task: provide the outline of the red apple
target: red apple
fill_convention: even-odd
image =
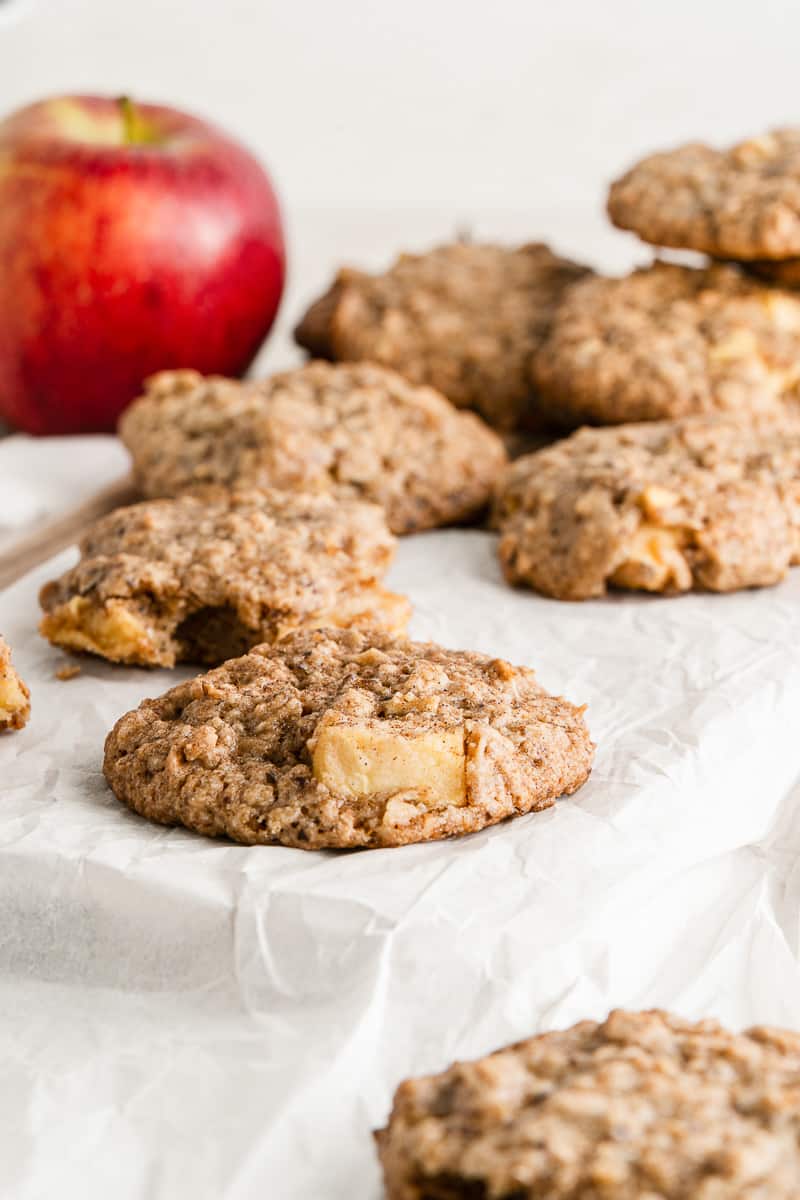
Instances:
[[[240,375],[251,362],[274,320],[283,288],[285,259],[279,208],[269,180],[257,161],[239,144],[202,120],[166,107],[76,95],[48,100],[24,108],[0,123],[0,418],[33,434],[112,430],[122,409],[137,394],[144,378],[158,369],[181,366],[230,375]]]

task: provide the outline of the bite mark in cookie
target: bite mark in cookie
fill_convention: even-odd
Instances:
[[[455,243],[418,255],[404,254],[385,273],[372,275],[347,269],[340,272],[329,291],[310,308],[295,332],[298,342],[312,352],[343,361],[372,361],[397,369],[414,383],[432,385],[458,406],[474,408],[494,427],[504,431],[540,425],[529,375],[530,358],[546,332],[554,310],[570,285],[588,273],[588,268],[559,257],[540,243],[513,248],[485,244]]]
[[[10,648],[0,636],[0,731],[21,729],[27,722],[30,712],[30,694],[29,690],[12,665]]]
[[[378,631],[323,631],[295,633],[273,646],[262,646],[141,706],[118,721],[106,742],[105,775],[117,796],[147,818],[248,844],[275,843],[306,849],[393,846],[469,833],[513,816],[545,808],[582,785],[591,769],[593,749],[580,709],[542,690],[531,671],[487,656],[394,639]]]
[[[608,586],[669,593],[698,589],[724,591],[774,584],[784,577],[790,564],[800,562],[800,417],[744,419],[713,417],[583,430],[548,448],[513,462],[498,492],[495,515],[500,531],[499,553],[506,579],[560,599],[585,599],[604,594]]]
[[[800,1119],[797,1100],[800,1087],[800,1034],[758,1027],[736,1035],[710,1020],[694,1023],[661,1011],[613,1012],[604,1022],[584,1021],[567,1030],[541,1034],[472,1062],[458,1063],[440,1074],[406,1081],[398,1088],[387,1127],[377,1135],[388,1200],[455,1200],[465,1196],[489,1200],[601,1200],[795,1200],[800,1169]]]
[[[542,410],[555,422],[569,429],[582,423],[611,424],[723,412],[746,415],[800,409],[800,296],[761,284],[733,267],[718,264],[705,269],[658,263],[620,279],[595,277],[575,284],[558,310],[548,336],[531,363]]]
[[[367,364],[337,365],[317,362],[266,380],[242,383],[185,372],[167,372],[150,381],[146,393],[124,413],[119,433],[132,455],[137,482],[147,496],[172,496],[208,485],[281,488],[370,501],[382,505],[392,532],[403,534],[476,519],[485,508],[507,455],[500,439],[475,414],[460,412],[431,388],[414,386],[393,371]]]
[[[722,151],[697,142],[646,157],[610,186],[608,212],[613,223],[656,245],[689,249],[732,260],[784,260],[800,255],[800,128],[785,128],[740,143]]]
[[[352,500],[337,501],[331,496],[252,491],[217,492],[144,503],[115,511],[97,522],[82,540],[80,563],[41,591],[42,634],[56,645],[128,664],[171,666],[180,661],[215,663],[244,652],[256,643],[276,640],[295,628],[378,626],[396,634],[404,630],[411,610],[406,598],[387,591],[379,582],[391,563],[396,545],[379,507]]]

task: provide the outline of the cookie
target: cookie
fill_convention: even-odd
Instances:
[[[354,286],[369,282],[370,276],[349,267],[340,271],[327,291],[310,305],[294,330],[294,338],[298,345],[309,353],[313,358],[335,360],[335,356],[331,340],[331,328],[334,315],[343,291],[351,282]]]
[[[433,389],[416,387],[391,370],[366,364],[338,365],[317,362],[263,381],[241,383],[185,371],[162,373],[149,382],[146,393],[124,413],[119,434],[132,455],[136,479],[145,496],[171,496],[207,485],[240,486],[335,494],[339,498],[368,500],[382,505],[392,532],[402,534],[475,519],[485,508],[507,455],[500,439],[472,413],[460,413]]]
[[[607,210],[613,223],[656,245],[701,251],[714,257],[741,260],[765,259],[782,260],[800,255],[800,128],[779,129],[720,151],[698,142],[644,158],[611,186]]]
[[[784,288],[793,289],[800,288],[800,258],[790,258],[782,261],[756,260],[741,264],[743,268],[760,279]]]
[[[538,1035],[475,1061],[457,1063],[441,1074],[405,1081],[397,1090],[388,1126],[376,1136],[389,1200],[602,1200],[796,1200],[800,1175],[800,1034],[762,1027],[734,1035],[710,1019],[694,1023],[661,1011],[627,1012],[616,1010],[604,1022],[584,1021],[567,1030]]]
[[[320,631],[295,632],[274,646],[262,646],[139,707],[122,718],[107,738],[104,771],[116,796],[148,819],[247,844],[274,843],[304,849],[394,846],[469,833],[510,817],[550,806],[560,795],[574,792],[589,774],[593,750],[580,709],[543,691],[531,671],[491,657],[390,638],[380,631]]]
[[[220,492],[215,495],[146,502],[117,510],[98,521],[82,539],[80,562],[56,581],[46,584],[40,597],[45,614],[39,629],[51,642],[66,649],[91,652],[116,662],[170,667],[179,661],[218,663],[262,642],[272,642],[296,627],[379,625],[391,632],[403,631],[411,610],[407,600],[378,586],[394,555],[395,541],[378,506],[326,496],[250,491]]]
[[[529,360],[545,334],[554,308],[569,286],[589,269],[556,256],[542,243],[517,248],[456,243],[419,255],[402,255],[388,271],[377,276],[348,270],[341,271],[329,292],[313,305],[294,332],[298,342],[312,352],[343,361],[373,361],[399,370],[414,383],[432,385],[460,407],[475,408],[493,427],[506,431],[538,423],[529,375]]]
[[[800,375],[800,295],[764,286],[731,266],[717,265],[702,269],[660,262],[621,278],[592,278],[574,285],[558,310],[549,335],[533,360],[532,377],[540,395],[541,408],[567,429],[583,423],[606,424],[673,418],[715,412],[750,413],[781,412],[797,404]]]
[[[30,714],[30,691],[12,666],[10,648],[0,635],[0,732],[10,729],[21,729],[26,723]]]
[[[784,577],[790,564],[800,562],[800,418],[737,419],[714,417],[623,426],[611,429],[583,429],[563,441],[512,463],[498,492],[495,517],[500,530],[499,555],[507,579],[555,598],[577,600],[603,595],[608,587],[675,593],[697,588],[717,592],[774,584]]]

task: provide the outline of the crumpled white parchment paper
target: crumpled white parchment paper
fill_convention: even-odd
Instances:
[[[33,439],[21,433],[0,439],[0,552],[10,551],[17,539],[43,522],[59,518],[88,499],[105,486],[125,476],[130,471],[130,460],[118,438],[104,435],[90,435],[71,437],[44,437]]]
[[[454,842],[340,855],[275,848],[242,848],[155,826],[119,807],[100,773],[103,739],[118,715],[188,674],[124,669],[86,659],[80,677],[64,683],[53,676],[63,657],[36,635],[38,585],[72,562],[71,550],[0,596],[0,625],[33,692],[33,718],[24,732],[0,739],[0,1195],[29,1200],[53,1196],[124,1200],[376,1200],[381,1187],[369,1131],[384,1121],[396,1083],[539,1030],[606,1013],[611,1006],[667,1005],[691,1016],[714,1015],[736,1026],[754,1022],[800,1024],[798,925],[800,909],[800,571],[779,588],[727,596],[631,597],[574,605],[545,600],[502,584],[490,533],[447,530],[403,541],[390,583],[415,601],[414,634],[533,665],[546,687],[589,705],[587,717],[598,748],[595,772],[581,792],[551,809]]]

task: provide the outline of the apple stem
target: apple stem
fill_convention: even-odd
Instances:
[[[146,130],[136,107],[132,100],[127,96],[120,96],[117,101],[123,125],[123,139],[125,144],[132,145],[140,144],[147,141]]]

